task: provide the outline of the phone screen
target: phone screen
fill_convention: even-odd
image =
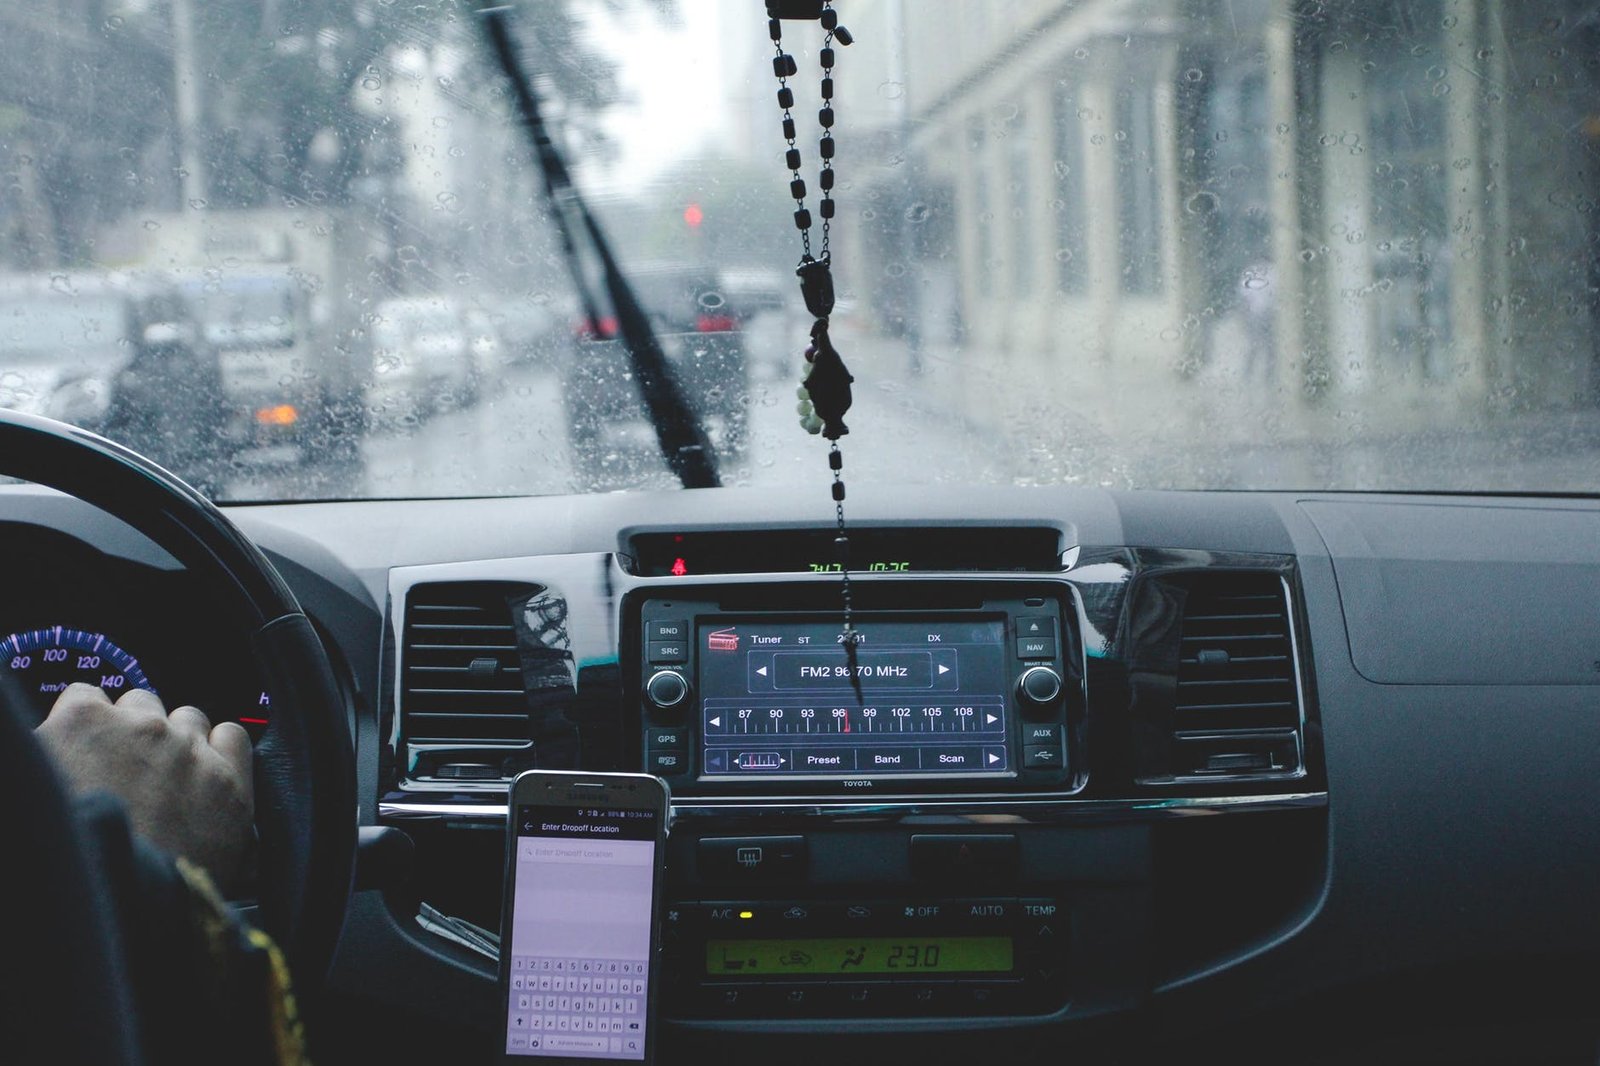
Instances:
[[[509,938],[510,953],[506,1051],[509,1055],[626,1060],[645,1059],[657,838],[662,814],[654,809],[518,805],[517,812]]]

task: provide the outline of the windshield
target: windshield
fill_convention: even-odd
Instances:
[[[852,45],[835,42],[832,211],[824,212],[818,136],[823,28],[813,20],[782,23],[812,253],[827,239],[837,293],[829,334],[856,379],[844,448],[850,485],[937,483],[1189,488],[1600,491],[1600,5],[1590,0],[1275,0],[980,3],[840,0]],[[6,6],[0,40],[10,84],[0,90],[0,405],[43,413],[126,439],[223,500],[584,492],[674,485],[630,335],[602,275],[570,200],[552,202],[511,88],[472,5],[452,1],[65,0]],[[802,430],[796,404],[811,325],[794,272],[802,252],[766,14],[761,0],[552,0],[510,6],[509,29],[550,136],[645,312],[662,360],[724,484],[784,486],[827,499],[826,443]],[[138,426],[204,425],[191,442]]]

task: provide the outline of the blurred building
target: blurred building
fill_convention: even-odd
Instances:
[[[1362,409],[1425,423],[1432,412],[1458,418],[1464,406],[1559,409],[1593,402],[1600,384],[1595,291],[1600,250],[1600,76],[1600,29],[1592,4],[1430,0],[1298,2],[1294,0],[1029,0],[1008,4],[901,0],[847,11],[858,40],[894,40],[896,114],[872,99],[873,136],[894,147],[874,152],[868,187],[851,194],[868,214],[851,239],[870,290],[899,279],[900,304],[874,328],[905,335],[915,348],[993,352],[961,387],[964,402],[979,404],[998,364],[1006,381],[1040,401],[1069,394],[1087,379],[1157,388],[1209,379],[1301,411],[1359,400]]]

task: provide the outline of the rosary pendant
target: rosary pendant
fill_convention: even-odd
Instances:
[[[809,432],[818,433],[833,442],[850,432],[842,419],[852,404],[851,385],[854,379],[830,341],[828,319],[818,318],[811,330],[812,343],[805,353],[807,368],[802,388],[812,416],[808,421],[802,412],[802,423]]]
[[[808,257],[796,272],[801,280],[802,293],[808,310],[816,319],[811,331],[811,344],[805,352],[806,366],[799,391],[801,424],[811,434],[821,434],[833,442],[849,432],[842,419],[852,404],[851,384],[853,380],[829,336],[829,317],[835,301],[829,260],[812,260]]]

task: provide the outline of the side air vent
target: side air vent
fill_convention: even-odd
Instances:
[[[498,582],[417,584],[407,595],[403,641],[401,701],[402,734],[409,745],[510,746],[528,743],[529,714],[510,602],[535,590],[533,586]],[[452,777],[499,776],[499,772],[472,764],[451,764],[441,775]]]
[[[1298,773],[1302,765],[1301,715],[1289,611],[1283,581],[1277,573],[1234,572],[1181,575],[1167,580],[1185,590],[1172,729],[1172,776],[1178,778],[1282,776]]]

